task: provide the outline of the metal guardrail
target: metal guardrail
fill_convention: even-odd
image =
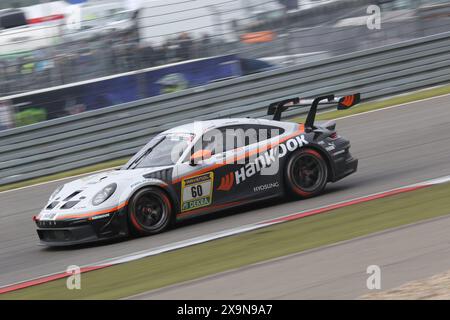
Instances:
[[[450,82],[450,32],[423,38],[290,67],[225,81],[169,94],[53,120],[0,132],[0,185],[56,173],[131,155],[147,142],[153,135],[177,125],[196,120],[230,117],[264,117],[268,103],[272,100],[287,98],[293,95],[308,97],[329,93],[361,92],[363,100],[373,99],[434,85]],[[300,110],[291,110],[288,115],[301,114]]]

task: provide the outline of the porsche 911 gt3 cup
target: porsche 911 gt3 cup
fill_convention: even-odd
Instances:
[[[321,104],[335,104],[340,109],[349,108],[360,101],[359,94],[337,98],[332,95],[309,100],[294,98],[272,103],[268,108],[268,114],[273,116],[273,120],[242,118],[212,120],[182,125],[158,134],[123,166],[119,169],[95,174],[64,184],[56,189],[41,212],[34,218],[41,243],[48,245],[69,245],[135,235],[152,235],[167,229],[178,220],[274,197],[287,196],[306,198],[320,194],[328,182],[335,182],[355,172],[358,162],[349,152],[350,142],[337,134],[335,121],[315,122],[317,107]],[[280,122],[281,114],[288,108],[310,106],[306,123]]]

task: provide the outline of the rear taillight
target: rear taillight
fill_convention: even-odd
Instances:
[[[333,132],[329,137],[332,139],[337,139],[338,137],[337,133],[335,132]]]

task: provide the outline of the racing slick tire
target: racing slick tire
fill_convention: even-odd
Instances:
[[[132,197],[128,206],[128,217],[130,229],[130,233],[135,236],[145,236],[159,233],[169,228],[175,221],[171,202],[167,194],[159,188],[155,187],[147,187],[137,191]]]
[[[308,198],[313,197],[321,193],[327,184],[328,178],[328,170],[327,165],[320,153],[314,150],[305,148],[297,151],[290,157],[285,168],[285,185],[288,194],[296,198]]]

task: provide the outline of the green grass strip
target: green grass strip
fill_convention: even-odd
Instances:
[[[287,255],[392,228],[426,219],[449,214],[450,202],[450,183],[431,187],[334,210],[330,212],[276,225],[246,233],[201,244],[111,267],[83,274],[81,280],[81,290],[66,290],[66,280],[63,279],[1,295],[0,299],[114,299],[126,297],[184,281],[190,280],[278,257]],[[301,211],[301,200],[298,204]]]
[[[361,104],[348,110],[327,112],[323,113],[317,115],[316,120],[328,120],[373,110],[424,99],[442,95],[450,93],[450,86],[443,86],[440,87],[424,90],[409,94],[394,97],[385,100]],[[45,176],[29,180],[25,180],[20,182],[0,186],[0,192],[50,181],[63,178],[68,178],[77,175],[110,168],[124,164],[130,158],[122,158],[119,159],[93,165],[63,172],[56,174]],[[303,117],[291,119],[295,122],[300,122],[305,119]]]

